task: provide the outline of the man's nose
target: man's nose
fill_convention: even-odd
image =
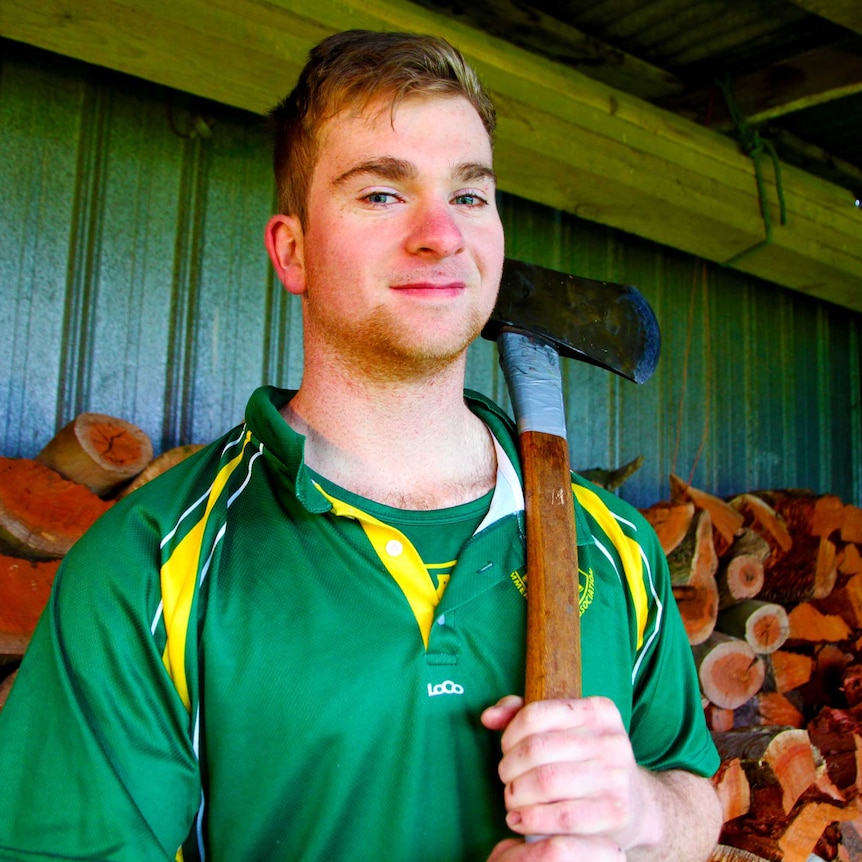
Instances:
[[[447,201],[424,201],[417,205],[408,242],[408,250],[412,253],[446,257],[456,254],[464,248],[464,238],[452,205]]]

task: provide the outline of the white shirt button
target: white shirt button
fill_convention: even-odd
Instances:
[[[393,539],[387,542],[386,547],[386,552],[393,557],[397,557],[401,555],[403,551],[403,544],[399,540]]]

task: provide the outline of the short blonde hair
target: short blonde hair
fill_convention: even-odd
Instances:
[[[275,134],[274,165],[280,213],[298,216],[303,225],[308,224],[306,201],[312,173],[317,157],[319,132],[325,122],[350,105],[363,106],[381,97],[391,98],[393,110],[403,98],[413,95],[463,96],[475,107],[492,142],[496,125],[494,106],[475,73],[457,49],[442,38],[415,34],[351,30],[328,37],[313,49],[294,89],[268,114]]]

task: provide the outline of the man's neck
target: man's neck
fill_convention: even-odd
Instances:
[[[463,366],[420,379],[383,382],[356,377],[342,382],[307,374],[295,398],[281,411],[287,423],[306,437],[305,456],[307,465],[331,481],[359,495],[392,506],[409,509],[437,509],[457,505],[477,498],[495,486],[496,460],[492,438],[486,426],[468,409],[463,396]]]

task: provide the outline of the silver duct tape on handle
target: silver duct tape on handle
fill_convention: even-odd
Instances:
[[[534,431],[566,438],[565,408],[563,403],[561,373],[559,355],[555,347],[539,337],[510,329],[505,329],[499,335],[497,341],[501,365],[512,401],[519,433]]]

